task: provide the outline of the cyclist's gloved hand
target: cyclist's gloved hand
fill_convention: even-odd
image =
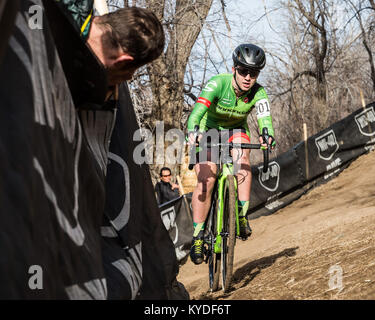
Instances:
[[[274,149],[276,146],[276,142],[273,136],[269,136],[269,144],[271,147],[271,149]]]
[[[276,145],[276,142],[273,136],[269,135],[268,145],[272,148],[270,149],[274,149]],[[265,142],[263,141],[263,137],[261,136],[259,136],[260,143],[265,147],[267,146]]]
[[[196,134],[193,132],[189,132],[187,136],[187,140],[189,145],[191,146],[195,145],[196,141],[195,140]]]
[[[186,136],[186,139],[189,145],[192,146],[196,145],[198,139],[198,142],[201,139],[202,135],[201,133],[193,131],[189,131]]]

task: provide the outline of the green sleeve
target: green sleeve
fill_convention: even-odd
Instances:
[[[268,128],[268,134],[274,137],[274,131],[272,122],[272,118],[270,110],[270,105],[268,97],[263,87],[261,87],[261,88],[257,93],[255,96],[256,101],[255,106],[259,129],[259,134],[261,134],[264,127]]]
[[[199,127],[200,121],[208,110],[208,108],[200,103],[197,102],[194,107],[194,108],[189,117],[187,127],[188,131],[194,131],[194,128],[197,124]]]
[[[187,124],[188,131],[193,131],[195,126],[200,124],[200,122],[204,116],[208,111],[211,105],[218,96],[220,92],[221,88],[221,82],[219,76],[213,76],[207,83],[200,94],[200,95],[196,102],[193,110],[189,117],[188,122],[188,126]]]
[[[268,116],[258,119],[259,133],[261,134],[264,127],[266,127],[268,130],[268,134],[274,137],[274,131],[272,123],[272,118],[271,116]]]

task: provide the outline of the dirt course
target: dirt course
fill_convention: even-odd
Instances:
[[[336,178],[316,188],[273,215],[261,217],[250,221],[253,231],[252,237],[245,241],[238,240],[236,244],[233,282],[231,290],[225,294],[221,291],[210,293],[208,289],[208,266],[204,264],[195,267],[189,259],[180,269],[178,280],[184,284],[192,299],[235,299],[239,300],[258,299],[375,299],[375,152],[373,151],[356,160]]]

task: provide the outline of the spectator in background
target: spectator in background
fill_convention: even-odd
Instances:
[[[155,186],[155,190],[157,197],[158,204],[160,205],[164,203],[179,197],[179,187],[178,185],[171,182],[171,170],[167,167],[163,167],[160,171],[160,177],[161,181],[157,182]]]

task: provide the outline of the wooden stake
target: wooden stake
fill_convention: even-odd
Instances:
[[[176,177],[178,185],[180,186],[180,194],[183,195],[185,194],[184,189],[182,184],[181,179],[179,175],[176,176]]]
[[[305,144],[305,158],[306,176],[307,181],[309,178],[309,168],[308,155],[307,138],[308,140],[307,131],[307,127],[306,123],[303,123],[304,140]]]
[[[364,98],[362,89],[360,89],[360,95],[363,109],[364,108],[366,107],[366,106]]]
[[[193,222],[193,217],[191,209],[191,207],[190,207],[185,195],[184,189],[182,184],[181,179],[179,175],[177,175],[176,178],[178,183],[180,187],[180,193],[183,197],[183,200],[188,211]]]

